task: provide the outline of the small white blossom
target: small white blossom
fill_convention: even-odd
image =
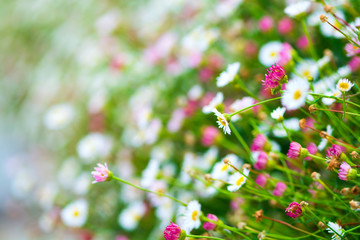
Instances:
[[[282,43],[278,41],[271,41],[262,46],[259,52],[259,55],[258,55],[260,63],[265,66],[268,67],[275,63],[279,61],[280,55],[279,55],[282,48]]]
[[[198,201],[194,200],[193,200],[185,207],[182,206],[179,210],[179,226],[183,229],[188,233],[189,233],[194,229],[199,228],[201,224],[200,218],[201,212],[201,206]]]
[[[283,107],[280,107],[276,108],[276,109],[272,111],[271,116],[272,118],[276,120],[280,120],[283,119],[284,114],[286,110],[287,109]]]
[[[218,92],[215,97],[211,100],[209,104],[203,107],[202,112],[203,110],[203,113],[207,114],[212,112],[215,107],[223,103],[224,98],[223,94],[220,92]]]
[[[75,113],[74,109],[73,108],[70,104],[64,103],[63,104],[59,104],[51,107],[47,112],[44,117],[44,124],[48,129],[53,130],[59,130],[64,128],[73,120]]]
[[[308,82],[308,81],[305,80],[300,78],[296,78],[298,79],[290,80],[286,86],[286,90],[281,100],[282,105],[286,107],[287,110],[295,110],[299,108],[305,104],[305,101],[308,94],[309,86],[310,86]]]
[[[345,231],[341,226],[336,223],[330,222],[328,222],[327,226],[331,227],[331,229],[329,228],[325,229],[330,233],[333,233],[334,234],[331,239],[334,240],[338,240],[343,239],[340,237],[344,236],[345,232]]]
[[[310,7],[311,3],[308,1],[301,1],[294,3],[287,6],[284,10],[285,14],[286,14],[291,17],[295,17],[299,16],[299,15],[307,12]]]
[[[237,172],[230,176],[228,181],[231,185],[228,186],[227,189],[232,192],[236,191],[246,182],[246,178],[249,174],[249,169],[245,168],[244,167],[243,174],[245,175],[243,175],[238,172]]]
[[[348,80],[349,79],[343,78],[345,79],[340,79],[337,84],[336,87],[339,91],[343,92],[347,92],[351,90],[351,89],[354,85],[353,83]]]
[[[240,68],[240,63],[238,62],[236,62],[232,64],[229,64],[226,70],[221,73],[219,77],[217,77],[217,86],[219,87],[223,87],[234,80],[235,77]]]
[[[61,212],[61,218],[64,224],[70,227],[80,227],[84,225],[87,219],[88,211],[88,204],[85,199],[81,199],[73,202],[67,205]]]
[[[226,120],[225,116],[218,111],[216,110],[218,109],[213,109],[213,111],[217,117],[218,121],[217,122],[219,126],[219,128],[222,128],[225,134],[231,134],[231,132],[228,121]]]

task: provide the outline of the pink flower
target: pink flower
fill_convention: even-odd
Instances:
[[[272,65],[269,69],[267,69],[268,74],[265,74],[265,80],[262,80],[263,84],[264,85],[268,88],[269,88],[273,89],[278,87],[281,82],[282,82],[286,75],[285,70],[279,65],[275,63],[276,64]]]
[[[213,70],[209,68],[205,68],[207,67],[203,68],[199,71],[199,77],[200,81],[206,83],[204,82],[209,82],[213,76],[214,74]]]
[[[259,174],[256,179],[256,183],[262,187],[264,188],[266,184],[267,180],[267,177],[265,175],[261,174]]]
[[[300,144],[296,142],[291,142],[290,145],[289,150],[287,154],[287,157],[290,158],[297,158],[299,157],[301,152],[301,148],[302,148]]]
[[[203,224],[203,228],[208,231],[215,229],[216,225],[215,223],[210,222],[206,222]],[[218,219],[215,215],[211,214],[207,214],[207,218],[214,221],[218,221]]]
[[[337,145],[333,144],[335,145],[333,145],[327,149],[327,156],[328,158],[337,157],[337,158],[340,157],[341,153],[345,152],[346,150],[343,146]]]
[[[110,172],[106,163],[103,165],[99,163],[96,165],[99,167],[94,167],[95,171],[92,171],[91,173],[95,179],[92,183],[94,184],[95,183],[100,182],[107,181],[111,180],[112,176],[112,172],[111,171]]]
[[[300,205],[296,202],[291,202],[293,203],[290,203],[288,207],[287,207],[285,211],[288,216],[292,218],[296,218],[302,215],[302,209]]]
[[[349,66],[352,72],[353,72],[357,71],[360,67],[360,57],[354,56],[348,63],[347,65]]]
[[[272,29],[274,24],[274,21],[272,17],[268,16],[265,16],[261,18],[258,23],[258,28],[259,26],[260,31],[265,32],[266,32]]]
[[[201,141],[204,146],[210,146],[214,144],[216,139],[219,134],[218,128],[212,126],[209,126],[205,127],[202,134],[202,138]]]
[[[346,56],[351,57],[360,53],[360,49],[356,46],[350,43],[347,43],[345,46]],[[359,44],[358,40],[357,43]]]
[[[284,66],[285,65],[292,59],[291,52],[292,48],[290,44],[288,43],[283,43],[282,48],[279,53],[279,64]]]
[[[340,164],[340,168],[338,174],[339,179],[346,181],[348,181],[348,173],[350,172],[351,168],[349,164],[345,162],[342,162],[341,166]]]
[[[300,49],[305,49],[309,46],[309,42],[306,36],[307,35],[302,35],[297,41],[297,47]]]
[[[317,147],[315,143],[309,143],[307,147],[308,152],[313,155],[317,153]],[[307,160],[311,160],[311,157],[308,156],[304,159]]]
[[[260,151],[255,164],[254,163],[254,168],[257,170],[261,170],[265,169],[268,159],[268,158],[267,154],[263,151]]]
[[[164,232],[164,238],[167,240],[179,240],[179,239],[181,235],[181,228],[177,225],[171,222],[171,224],[167,226]]]
[[[244,203],[244,199],[239,197],[236,198],[230,202],[230,206],[232,210],[233,209],[235,210],[239,208],[239,206],[243,204]]]
[[[286,184],[282,182],[278,182],[276,185],[274,190],[273,191],[273,195],[276,196],[282,196],[285,191],[287,188]]]
[[[183,109],[179,108],[172,113],[172,114],[171,118],[168,123],[167,126],[168,131],[171,132],[176,132],[181,128],[183,121],[185,117],[185,113]]]
[[[284,35],[290,32],[291,30],[292,32],[293,26],[293,22],[290,18],[286,17],[282,18],[278,23],[277,30],[278,28],[279,33]]]
[[[251,151],[258,151],[262,150],[267,140],[265,136],[261,134],[258,134],[254,139],[252,144],[251,147]]]

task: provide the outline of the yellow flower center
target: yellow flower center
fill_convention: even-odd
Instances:
[[[300,95],[302,95],[300,90],[299,90],[295,91],[295,92],[293,96],[294,99],[297,100],[302,96]]]
[[[303,72],[303,76],[306,77],[310,76],[310,71],[308,70],[306,70]]]
[[[341,82],[339,85],[339,88],[343,90],[347,90],[349,88],[349,84],[345,82]]]
[[[195,221],[197,220],[198,211],[196,210],[192,212],[192,220]]]
[[[244,180],[244,176],[241,176],[236,182],[237,187],[238,186],[241,185],[241,184]]]
[[[221,171],[224,171],[228,169],[228,165],[224,164],[222,168],[221,167]]]
[[[74,217],[78,217],[80,214],[78,210],[75,210],[73,213]]]
[[[226,126],[227,124],[226,120],[219,117],[218,116],[218,121],[222,124],[220,125]]]
[[[277,54],[278,53],[274,51],[270,53],[270,55],[271,57],[275,57]]]

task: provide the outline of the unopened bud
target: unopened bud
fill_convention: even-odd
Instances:
[[[330,58],[330,59],[333,58],[333,54],[331,50],[329,49],[325,49],[324,51],[324,55]]]
[[[351,200],[349,203],[351,207],[352,210],[356,210],[359,209],[360,205],[360,202],[358,201]]]
[[[301,200],[300,205],[302,208],[304,207],[307,207],[309,204],[307,202],[303,201],[302,202]]]
[[[321,13],[320,18],[321,22],[323,23],[327,22],[328,18],[328,17],[322,14]]]
[[[224,164],[229,164],[230,162],[231,161],[227,158],[226,158],[223,160]]]
[[[340,190],[340,194],[345,196],[349,194],[350,192],[350,188],[344,188]]]
[[[245,228],[246,224],[245,222],[241,222],[237,223],[237,228],[242,230],[243,229]]]
[[[264,239],[266,237],[266,233],[265,230],[261,232],[260,232],[257,237],[259,239]]]
[[[305,128],[306,123],[306,119],[302,118],[304,119],[299,120],[299,127],[303,130],[305,130],[306,126]]]
[[[251,165],[249,164],[244,164],[243,167],[243,169],[246,169],[251,170]]]
[[[323,138],[327,138],[328,134],[324,131],[321,131],[320,133],[320,137]]]
[[[311,175],[311,177],[314,181],[318,181],[319,180],[321,175],[317,172],[313,172]]]
[[[257,211],[256,211],[254,215],[252,216],[255,216],[256,220],[256,223],[258,221],[262,221],[263,217],[263,210],[261,209]]]
[[[360,194],[360,190],[358,186],[357,185],[351,188],[351,193],[354,195],[359,195]]]
[[[354,159],[359,159],[360,158],[360,154],[359,156],[358,152],[354,151],[352,152],[350,153],[352,154],[350,154],[353,160]]]
[[[310,113],[314,113],[312,112],[316,111],[316,107],[313,103],[312,105],[310,105],[308,109]]]
[[[210,174],[205,174],[204,177],[205,180],[210,182],[212,179],[212,178]]]
[[[327,227],[323,222],[319,221],[318,224],[318,226],[322,229],[327,228]]]
[[[327,13],[331,12],[333,8],[333,6],[329,5],[325,5],[324,7],[324,11]]]

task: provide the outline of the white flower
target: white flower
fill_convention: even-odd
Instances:
[[[156,180],[149,186],[149,190],[160,193],[165,193],[167,189],[167,186],[165,182],[160,180]],[[148,193],[148,198],[152,206],[158,206],[162,205],[162,204],[166,198],[152,193]]]
[[[225,134],[231,134],[231,132],[228,121],[226,120],[225,116],[218,111],[216,110],[218,109],[213,109],[213,111],[217,117],[218,119],[217,124],[218,122],[219,128],[222,128]]]
[[[219,35],[219,31],[218,30],[214,28],[210,29],[207,29],[202,26],[200,26],[195,29],[183,38],[181,44],[183,51],[197,51],[204,52],[211,44],[213,42],[217,39]]]
[[[354,85],[353,83],[348,80],[349,79],[343,78],[345,79],[340,79],[337,84],[336,87],[339,91],[343,92],[347,92],[351,90],[351,89]]]
[[[221,180],[226,181],[230,173],[234,172],[235,170],[227,164],[223,163],[224,159],[228,159],[231,164],[237,168],[238,168],[241,166],[242,160],[239,159],[236,155],[232,154],[229,154],[223,158],[220,162],[218,162],[215,164],[211,173],[212,178]]]
[[[179,216],[180,214],[179,221],[179,226],[183,229],[188,233],[189,233],[194,229],[199,228],[201,224],[200,218],[201,212],[201,206],[198,201],[194,200],[187,205],[187,207],[181,207],[179,210]]]
[[[207,114],[212,112],[215,107],[216,109],[216,106],[222,104],[222,103],[224,99],[224,97],[222,93],[220,92],[218,92],[215,97],[211,100],[209,104],[203,107],[202,112],[203,110],[203,113]]]
[[[327,229],[329,233],[333,233],[334,234],[331,239],[336,240],[334,239],[338,240],[343,239],[340,237],[344,236],[345,232],[345,231],[341,226],[336,223],[335,223],[329,221],[327,225],[331,228],[327,228],[326,231]]]
[[[88,162],[97,158],[100,158],[105,157],[109,154],[112,147],[112,142],[110,138],[100,133],[90,133],[82,139],[81,139],[77,145],[77,150],[79,157]]]
[[[227,189],[232,192],[236,191],[246,182],[246,178],[249,174],[249,169],[245,168],[243,170],[243,175],[238,172],[237,172],[230,176],[228,181],[231,185],[228,186]]]
[[[133,202],[125,209],[121,213],[118,218],[118,222],[120,226],[129,231],[130,231],[136,228],[141,218],[142,218],[146,211],[146,207],[144,203],[142,202]]]
[[[200,159],[200,162],[198,167],[204,170],[205,171],[209,170],[209,169],[213,164],[216,160],[218,156],[218,149],[216,147],[212,147],[208,149]]]
[[[283,121],[285,122],[283,122],[286,128],[286,129],[294,131],[298,131],[300,130],[299,123],[299,119],[297,118],[292,118],[288,119]],[[273,130],[273,134],[277,137],[282,138],[280,137],[285,137],[287,136],[286,132],[281,123],[277,123],[279,124],[276,124]]]
[[[296,78],[298,79],[290,80],[286,86],[286,90],[281,99],[281,101],[282,105],[286,107],[287,110],[295,110],[299,108],[305,104],[306,96],[308,95],[309,85],[308,81],[304,80],[300,78]]]
[[[88,204],[85,199],[81,199],[73,202],[67,205],[61,212],[61,218],[64,224],[70,227],[80,227],[84,225],[87,219],[88,211]]]
[[[325,148],[328,141],[327,138],[322,138],[322,139],[319,145],[318,146],[319,151],[321,151]],[[326,131],[327,135],[331,136],[333,131],[333,128],[329,125],[327,125]]]
[[[320,26],[320,30],[323,35],[327,37],[341,38],[345,38],[344,37],[342,34],[327,23],[322,23]],[[328,20],[328,21],[334,25],[336,27],[344,32],[344,31],[348,34],[342,25],[336,18],[329,14],[328,16],[327,14]],[[339,10],[336,11],[337,16],[345,20],[346,20],[345,16],[343,12]]]
[[[256,102],[256,100],[254,98],[250,97],[246,96],[248,97],[243,97],[243,98],[239,100],[240,99],[235,100],[229,107],[230,114],[231,113],[232,113],[255,104]],[[238,114],[237,114],[231,117],[232,122],[233,121],[236,121],[240,119],[242,117]],[[252,109],[250,109],[246,110],[243,112],[248,111]]]
[[[222,18],[229,17],[237,8],[243,1],[244,0],[228,0],[226,1],[219,1],[217,5],[215,7],[215,14],[220,17]]]
[[[203,94],[203,90],[201,86],[199,85],[194,85],[189,91],[187,95],[190,100],[194,100],[195,101],[200,99]]]
[[[47,128],[51,130],[57,130],[62,129],[68,125],[73,119],[75,114],[73,107],[69,104],[65,103],[61,104],[59,104],[51,107],[47,112],[44,117],[44,123]]]
[[[159,174],[160,162],[156,159],[151,159],[148,164],[146,168],[143,170],[142,175],[141,181],[140,185],[144,187],[150,187],[156,179],[158,172]]]
[[[278,41],[271,41],[262,46],[259,52],[259,60],[261,64],[267,67],[272,66],[270,65],[274,64],[279,61],[279,54],[282,48],[282,43]]]
[[[308,1],[301,1],[291,4],[284,9],[285,14],[289,15],[291,17],[296,17],[301,14],[307,12],[307,11],[310,7],[311,3]]]
[[[217,86],[219,87],[223,87],[232,81],[233,81],[236,75],[240,68],[240,63],[238,62],[236,62],[232,64],[229,64],[226,70],[221,73],[219,77],[217,77]]]
[[[298,73],[304,78],[306,79],[311,76],[314,79],[316,79],[318,75],[318,71],[317,62],[311,59],[305,59],[305,60],[296,65],[295,70]],[[293,76],[295,76],[294,74]]]
[[[339,97],[341,96],[341,92],[337,90],[336,90],[332,92],[327,92],[323,94],[329,96]],[[331,98],[322,98],[322,102],[326,105],[330,105],[335,102],[335,99]]]
[[[283,119],[284,114],[286,110],[287,109],[283,107],[280,107],[276,108],[276,109],[272,111],[271,116],[272,118],[276,120],[280,120]]]

